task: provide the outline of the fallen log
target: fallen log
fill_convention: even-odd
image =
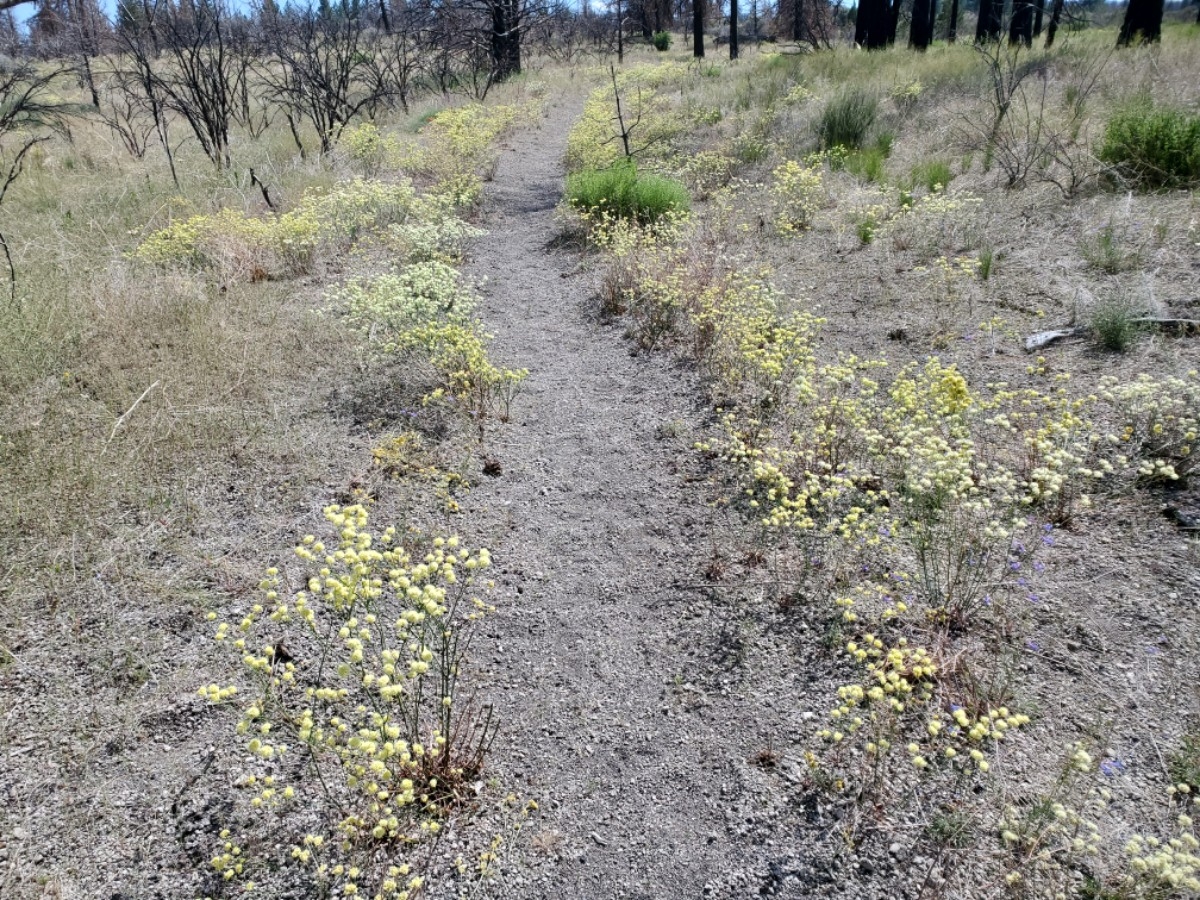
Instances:
[[[1161,330],[1173,331],[1178,334],[1200,334],[1200,320],[1173,318],[1141,317],[1132,319],[1130,323],[1145,327],[1155,327]],[[1087,333],[1088,329],[1082,325],[1068,328],[1038,332],[1028,336],[1024,342],[1025,352],[1034,352],[1068,337],[1078,337]]]

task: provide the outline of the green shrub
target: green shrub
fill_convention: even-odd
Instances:
[[[588,170],[569,176],[565,196],[572,207],[584,211],[598,210],[620,218],[632,219],[641,222],[654,222],[669,213],[687,211],[691,202],[685,186],[675,180],[660,176],[639,174],[632,162],[626,160],[604,170]]]
[[[1100,158],[1105,162],[1119,166],[1125,174],[1143,187],[1151,189],[1176,186],[1200,181],[1200,116],[1171,108],[1155,106],[1151,100],[1144,98],[1128,105],[1114,115],[1107,125]]]
[[[823,149],[840,146],[852,149],[860,149],[865,143],[870,129],[874,126],[877,114],[878,100],[875,95],[859,89],[852,89],[842,93],[828,102],[822,112],[818,127],[818,136]]]
[[[652,43],[655,49],[660,52],[664,52],[670,49],[672,40],[670,32],[660,31],[653,34],[652,39]]]
[[[1127,301],[1123,300],[1104,301],[1095,308],[1091,320],[1091,327],[1096,338],[1102,347],[1111,351],[1122,353],[1126,351],[1133,345],[1142,329],[1142,324],[1138,320],[1140,311]]]
[[[941,160],[932,160],[919,164],[913,168],[911,175],[913,186],[924,186],[928,191],[933,192],[939,188],[946,189],[954,177],[951,171],[949,164]]]

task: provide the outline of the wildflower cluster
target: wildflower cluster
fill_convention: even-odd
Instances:
[[[657,65],[638,66],[619,73],[616,80],[626,121],[639,123],[633,133],[634,144],[660,156],[668,149],[670,140],[684,130],[686,121],[682,113],[662,90],[680,83],[689,76],[688,68],[680,63],[668,62]],[[569,172],[605,169],[617,162],[623,154],[616,123],[615,99],[612,84],[594,90],[586,102],[581,116],[567,136],[566,165]],[[642,154],[638,159],[647,160],[647,154]]]
[[[356,180],[339,184],[329,192],[314,190],[306,193],[293,208],[275,217],[257,217],[229,208],[210,215],[197,215],[174,223],[150,235],[132,254],[134,258],[151,265],[214,269],[222,274],[259,280],[269,277],[289,277],[306,272],[318,258],[344,251],[365,236],[410,219],[437,220],[448,214],[444,205],[421,198],[408,180],[392,183]]]
[[[390,225],[380,239],[392,255],[412,262],[422,262],[433,261],[451,264],[461,262],[465,245],[469,240],[482,236],[485,232],[453,216],[438,219],[423,221],[411,221]]]
[[[462,283],[459,271],[443,262],[431,261],[412,264],[372,278],[353,277],[331,294],[331,300],[339,306],[344,306],[352,322],[362,330],[377,339],[394,340],[394,336],[416,327],[440,320],[463,322],[471,314],[475,297]]]
[[[414,144],[403,142],[394,135],[382,133],[374,123],[365,122],[347,128],[343,131],[339,142],[350,161],[368,177],[373,177],[383,170],[403,169],[411,165],[418,151]]]
[[[745,513],[781,581],[796,582],[794,595],[832,603],[829,644],[845,649],[848,671],[819,733],[824,750],[806,754],[815,784],[878,805],[899,786],[919,786],[936,777],[959,783],[1000,771],[1004,744],[1033,723],[1005,684],[985,684],[992,656],[982,651],[979,633],[1007,635],[1029,605],[1043,602],[1035,582],[1058,531],[1094,492],[1121,478],[1172,481],[1189,475],[1200,412],[1196,376],[1103,381],[1097,394],[1079,396],[1066,376],[1053,375],[1041,361],[1030,370],[1034,387],[972,384],[956,366],[935,357],[894,371],[886,360],[820,353],[821,320],[773,288],[771,272],[751,259],[731,255],[720,237],[729,229],[754,230],[752,193],[732,176],[698,218],[657,229],[600,222],[591,235],[607,256],[604,294],[609,313],[629,313],[633,334],[645,348],[667,345],[693,359],[707,376],[720,416],[719,432],[696,445],[710,460],[722,463],[727,489],[717,503]],[[1064,875],[1061,860],[1098,855],[1105,789],[1074,797],[1072,786],[1097,768],[1083,746],[1072,746],[1062,780],[1043,799],[1009,803],[998,820],[995,855],[1015,895],[1074,895],[1084,863]],[[978,246],[983,210],[981,198],[937,186],[919,197],[901,192],[898,206],[880,191],[855,221],[863,244],[883,230],[896,249],[916,249],[940,298],[971,300],[984,261],[962,250]],[[1166,897],[1193,889],[1195,846],[1187,816],[1169,842],[1146,838],[1131,844],[1126,897]],[[787,231],[808,226],[820,204],[823,166],[846,161],[844,150],[801,161],[784,161],[773,169],[769,207],[760,222]],[[995,316],[979,326],[993,352],[1008,326]],[[892,94],[901,108],[915,104],[923,87],[912,82]],[[711,161],[685,163],[700,173]]]
[[[897,85],[888,93],[890,98],[902,113],[910,113],[924,92],[924,88],[919,78]]]
[[[443,387],[426,397],[426,403],[449,396],[464,406],[468,413],[481,422],[484,415],[493,414],[503,421],[508,421],[512,401],[528,374],[528,370],[497,367],[488,357],[487,346],[490,336],[482,332],[477,322],[462,323],[448,320],[419,326],[399,334],[390,349],[401,351],[418,350],[439,373]]]
[[[774,222],[777,229],[784,234],[805,229],[810,225],[823,200],[822,176],[819,168],[803,165],[791,159],[774,168],[770,190],[775,206]]]
[[[1127,844],[1125,849],[1131,874],[1129,880],[1152,896],[1170,896],[1179,893],[1200,896],[1200,842],[1197,838],[1193,818],[1181,813],[1176,820],[1176,835],[1164,841],[1152,836],[1135,836]]]
[[[487,550],[469,551],[454,537],[428,539],[393,528],[372,532],[365,508],[329,506],[324,516],[338,534],[335,548],[310,535],[295,548],[301,571],[290,578],[276,568],[268,569],[257,598],[233,620],[219,623],[215,638],[240,661],[245,683],[237,694],[215,695],[211,685],[199,691],[208,701],[236,702],[242,712],[237,730],[262,771],[244,779],[254,794],[249,806],[278,815],[288,847],[287,860],[261,861],[265,877],[276,865],[299,865],[330,891],[405,900],[421,888],[411,862],[394,866],[397,857],[414,856],[413,843],[438,833],[441,816],[478,772],[492,733],[489,720],[458,699],[457,680],[474,623],[492,609],[478,595],[491,560]],[[250,865],[228,840],[212,863],[228,879],[247,877]],[[298,753],[302,766],[318,775],[312,782],[284,785],[285,761]],[[308,823],[314,808],[324,829],[313,831]],[[302,588],[288,589],[294,579]]]
[[[889,219],[887,227],[894,248],[898,250],[913,249],[927,257],[938,255],[945,250],[960,247],[965,243],[969,246],[977,245],[981,224],[982,199],[963,191],[948,192],[941,188],[914,198],[902,194],[900,206]]]
[[[478,201],[482,191],[482,182],[491,178],[498,163],[495,142],[520,121],[532,121],[540,112],[540,106],[531,102],[520,106],[485,106],[481,104],[468,104],[443,110],[431,118],[421,131],[422,145],[409,164],[412,170],[432,179],[435,183],[434,194],[448,198],[455,206],[469,206]]]
[[[705,150],[691,155],[684,160],[680,173],[696,199],[704,200],[717,190],[728,185],[731,181],[736,164],[736,160],[722,152]]]
[[[803,105],[815,99],[817,95],[803,84],[797,84],[790,88],[787,94],[783,97],[783,102],[788,105],[795,106]]]
[[[1137,473],[1144,479],[1171,482],[1186,478],[1194,469],[1196,456],[1193,451],[1200,428],[1200,376],[1194,369],[1184,377],[1170,377],[1159,379],[1143,374],[1129,382],[1106,376],[1101,383],[1101,397],[1111,405],[1116,415],[1117,432],[1110,437],[1110,443],[1120,449],[1119,460],[1137,458]]]
[[[330,295],[332,300],[363,333],[369,343],[382,348],[385,353],[402,353],[411,356],[414,362],[431,366],[441,386],[425,398],[427,403],[450,397],[477,419],[492,413],[506,422],[513,397],[527,374],[526,370],[499,368],[492,363],[487,351],[488,336],[471,314],[476,301],[473,292],[463,284],[459,272],[445,263],[432,261],[415,263],[374,278],[353,278]]]
[[[1002,850],[1000,860],[1005,882],[1011,892],[1021,896],[1065,896],[1071,892],[1080,869],[1095,871],[1104,843],[1100,825],[1113,795],[1107,788],[1094,782],[1098,768],[1094,759],[1081,742],[1067,745],[1065,757],[1052,783],[1039,793],[1006,805],[995,826]]]
[[[372,531],[364,506],[331,506],[323,512],[337,539],[330,545],[310,534],[295,549],[296,565],[268,569],[257,596],[216,627],[216,639],[236,660],[243,676],[230,684],[209,684],[197,692],[209,703],[239,709],[237,728],[251,771],[238,779],[255,834],[238,845],[227,838],[212,863],[225,879],[251,889],[250,877],[321,896],[370,896],[380,900],[412,900],[424,894],[429,842],[442,831],[447,815],[483,790],[477,779],[494,733],[490,709],[462,700],[457,680],[477,621],[493,609],[485,601],[490,553],[463,547],[456,536],[427,536],[413,529]],[[482,422],[485,411],[504,410],[525,373],[498,369],[487,359],[487,338],[472,315],[476,297],[454,266],[465,240],[480,233],[454,216],[455,202],[442,195],[418,193],[408,179],[399,182],[353,181],[325,193],[311,192],[292,210],[272,220],[240,218],[268,239],[297,218],[313,223],[312,254],[329,247],[386,248],[394,266],[383,274],[353,277],[330,291],[329,301],[362,334],[364,346],[404,354],[407,363],[432,370],[441,382],[427,402],[448,398]],[[427,146],[460,151],[447,175],[475,171],[491,140],[514,121],[516,113],[469,108],[438,118]],[[436,479],[448,494],[462,477],[438,470],[418,431],[406,428],[376,449],[375,463],[394,478]],[[350,157],[394,166],[396,142],[365,127],[346,133]],[[194,223],[176,243],[191,241],[203,253],[206,225]]]

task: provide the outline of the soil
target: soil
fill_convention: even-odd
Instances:
[[[480,652],[488,696],[504,720],[493,763],[503,779],[543,807],[532,848],[516,866],[529,874],[501,881],[499,897],[699,897],[710,880],[736,865],[743,853],[724,828],[731,787],[752,747],[754,704],[694,685],[697,662],[718,632],[703,576],[713,513],[688,480],[695,477],[684,438],[703,414],[692,374],[668,369],[663,359],[632,356],[620,328],[596,320],[593,278],[574,251],[553,248],[561,230],[554,213],[561,196],[566,133],[580,106],[566,103],[554,107],[542,130],[519,135],[505,153],[489,196],[492,212],[468,272],[488,278],[481,315],[495,336],[494,353],[503,364],[529,368],[528,384],[515,403],[512,423],[495,432],[489,451],[503,466],[503,475],[472,490],[470,505],[479,509],[481,534],[501,534],[493,547],[502,572],[493,650]]]

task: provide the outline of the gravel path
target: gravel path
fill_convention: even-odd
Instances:
[[[566,134],[581,104],[567,100],[555,106],[542,129],[513,137],[489,193],[489,234],[475,249],[470,275],[487,279],[481,317],[495,336],[495,354],[504,364],[527,367],[531,373],[508,426],[497,429],[490,451],[503,465],[503,474],[471,492],[500,564],[500,612],[492,621],[491,640],[475,644],[489,693],[504,721],[493,764],[521,795],[537,798],[543,809],[516,875],[495,888],[498,896],[700,898],[708,882],[735,867],[738,851],[726,828],[730,757],[751,752],[719,694],[715,703],[686,680],[714,637],[702,617],[709,509],[681,469],[694,464],[678,434],[699,416],[699,393],[689,373],[673,372],[662,358],[633,357],[618,328],[599,324],[592,312],[593,277],[579,271],[579,255],[549,247],[558,232],[553,211],[561,195]]]

